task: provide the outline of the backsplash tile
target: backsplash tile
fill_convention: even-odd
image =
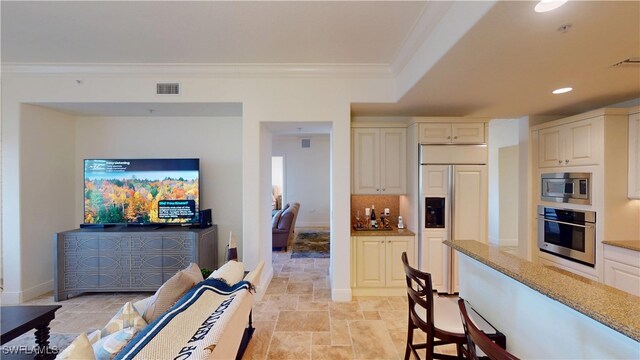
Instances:
[[[393,227],[397,227],[399,212],[399,196],[385,195],[351,195],[351,221],[352,227],[355,223],[356,212],[359,210],[363,219],[365,216],[365,208],[370,208],[372,204],[375,206],[376,216],[379,220],[380,215],[385,208],[389,208],[390,215],[389,216],[390,223]]]

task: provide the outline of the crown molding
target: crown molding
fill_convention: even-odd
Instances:
[[[426,4],[416,22],[396,54],[390,66],[391,71],[394,75],[398,75],[406,66],[414,56],[424,41],[429,35],[438,25],[441,20],[447,12],[452,7],[452,2],[444,1],[439,1],[435,2],[431,1]]]
[[[390,67],[383,64],[151,64],[56,64],[30,64],[4,63],[1,67],[3,75],[26,76],[56,76],[79,75],[112,76],[139,76],[224,77],[232,78],[241,77],[300,77],[307,78],[311,77],[328,78],[393,78]]]

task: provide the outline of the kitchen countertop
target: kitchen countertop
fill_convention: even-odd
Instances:
[[[356,230],[352,228],[351,231],[351,236],[415,236],[415,233],[407,229],[400,229],[396,228],[379,230]]]
[[[606,240],[601,243],[608,245],[623,248],[632,250],[640,252],[640,240],[631,240],[619,241],[620,240],[613,241],[606,241]]]
[[[636,341],[640,341],[640,297],[636,296],[592,280],[573,274],[569,275],[545,266],[528,261],[502,251],[497,247],[470,240],[444,241],[446,245],[480,262],[563,304],[623,334]]]

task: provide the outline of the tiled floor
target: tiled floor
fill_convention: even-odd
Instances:
[[[407,316],[407,297],[358,297],[349,302],[332,302],[329,285],[329,259],[290,259],[290,253],[274,252],[273,256],[274,276],[262,300],[254,305],[254,322],[256,330],[243,359],[403,359],[406,342]],[[455,348],[450,347],[439,350],[455,355]]]
[[[290,259],[291,252],[273,252],[274,276],[262,300],[254,305],[253,318],[256,330],[243,359],[403,359],[406,337],[407,307],[406,297],[359,297],[350,302],[332,302],[329,283],[329,259]],[[56,313],[56,318],[51,325],[51,333],[76,334],[89,330],[102,327],[126,301],[136,301],[150,294],[112,294],[85,295],[57,303],[63,306]],[[52,293],[31,301],[27,304],[54,304]],[[448,353],[455,353],[454,349],[450,347]]]

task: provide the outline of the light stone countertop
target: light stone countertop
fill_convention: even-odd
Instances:
[[[617,241],[619,240],[611,241],[606,241],[606,240],[601,243],[608,245],[623,248],[632,250],[640,252],[640,240],[635,240]]]
[[[415,236],[415,233],[407,229],[400,229],[396,228],[380,230],[356,230],[352,228],[351,231],[351,236]]]
[[[466,255],[563,304],[623,334],[636,341],[640,341],[640,297],[622,291],[595,281],[573,274],[567,274],[561,271],[557,271],[553,268],[533,263],[502,251],[497,247],[470,240],[444,241],[445,244]]]

